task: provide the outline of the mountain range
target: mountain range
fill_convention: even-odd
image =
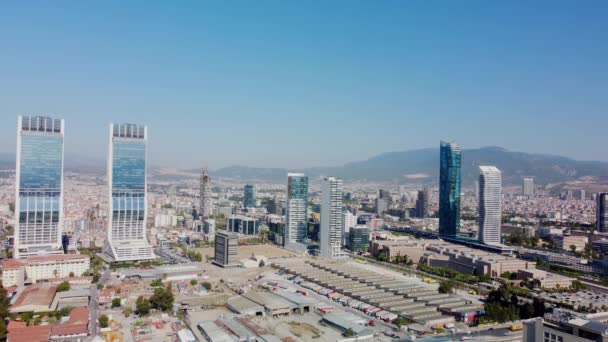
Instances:
[[[313,179],[322,175],[338,176],[346,180],[390,181],[402,183],[410,182],[425,183],[437,183],[439,171],[439,148],[429,148],[408,151],[384,153],[362,161],[351,162],[339,167],[322,167],[294,170],[275,168],[257,168],[241,166],[226,167],[211,173],[217,177],[241,178],[246,181],[253,180],[277,181],[285,178],[287,172],[303,172]],[[462,180],[465,185],[471,185],[478,179],[478,165],[492,165],[497,167],[503,172],[503,185],[520,185],[523,177],[534,177],[537,184],[544,184],[571,181],[587,176],[594,177],[608,176],[608,162],[588,161],[579,161],[566,157],[544,154],[536,154],[510,151],[500,147],[491,146],[474,149],[467,149],[462,151]]]
[[[285,168],[267,168],[240,166],[229,166],[209,172],[214,177],[231,178],[246,181],[284,181],[288,172],[305,172],[312,180],[324,175],[338,176],[348,181],[391,181],[401,183],[437,183],[439,169],[439,148],[428,148],[407,151],[384,153],[365,160],[347,163],[341,166],[307,168],[294,170]],[[503,185],[520,185],[523,177],[534,177],[537,184],[544,184],[573,181],[585,177],[600,177],[608,179],[608,162],[590,161],[580,161],[561,156],[510,151],[500,147],[484,147],[475,149],[465,149],[462,153],[462,180],[464,185],[472,185],[478,177],[478,165],[494,165],[503,172]],[[105,161],[94,159],[90,157],[66,156],[65,161],[66,171],[78,171],[104,175],[106,171]],[[15,169],[15,154],[0,154],[0,169]],[[166,170],[156,166],[149,166],[152,176],[172,176]],[[180,170],[175,173],[176,178],[197,174],[200,170]]]

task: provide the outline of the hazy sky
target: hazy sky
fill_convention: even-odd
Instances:
[[[150,137],[149,155],[153,163],[183,167],[206,165],[212,168],[234,165],[302,167],[334,165],[369,157],[378,153],[438,146],[440,139],[456,140],[464,148],[495,145],[514,150],[559,154],[581,159],[608,160],[608,1],[248,1],[127,1],[13,1],[0,4],[0,152],[14,152],[17,114],[50,114],[66,118],[66,154],[105,157],[109,122],[132,122],[148,124]]]

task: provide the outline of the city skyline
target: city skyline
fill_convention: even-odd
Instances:
[[[584,6],[543,2],[536,7],[526,4],[484,4],[472,10],[458,4],[444,4],[439,12],[433,4],[407,3],[388,6],[358,2],[346,8],[336,4],[308,4],[299,6],[278,2],[270,10],[244,2],[236,9],[223,4],[193,4],[191,9],[171,8],[172,18],[166,18],[164,6],[142,12],[134,6],[99,5],[93,10],[87,6],[7,4],[0,18],[4,54],[0,58],[2,117],[43,113],[64,118],[72,136],[66,138],[66,155],[103,154],[106,148],[104,125],[113,121],[145,122],[152,130],[150,163],[194,169],[204,163],[214,168],[235,164],[297,168],[307,166],[336,165],[386,152],[430,147],[442,138],[456,140],[468,148],[495,145],[517,151],[555,153],[581,160],[608,160],[599,141],[608,120],[605,113],[607,99],[599,89],[606,89],[606,21],[597,14],[605,12],[605,2],[591,2]],[[0,125],[0,153],[14,152],[16,140],[10,125]],[[357,142],[352,136],[371,126],[383,132],[384,139]],[[297,137],[304,123],[316,128],[316,138],[305,144]],[[267,133],[248,140],[251,130],[262,127]],[[330,131],[328,121],[343,128]],[[192,160],[185,155],[202,155],[201,160]],[[108,27],[107,16],[111,14],[114,24]],[[563,22],[578,23],[564,27]]]

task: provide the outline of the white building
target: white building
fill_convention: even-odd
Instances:
[[[166,214],[156,214],[154,220],[154,226],[157,227],[173,227],[177,226],[178,217],[176,215]]]
[[[108,194],[109,198],[108,211],[108,226],[107,237],[104,247],[104,253],[110,260],[117,261],[146,260],[155,258],[152,247],[149,243],[146,236],[147,210],[147,127],[142,125],[126,124],[111,124],[110,129],[108,161]]]
[[[342,244],[346,246],[346,242],[350,229],[350,228],[355,227],[357,224],[357,217],[349,211],[348,210],[343,212],[342,219],[342,235],[343,239]]]
[[[299,243],[306,239],[307,233],[307,212],[308,190],[308,177],[302,173],[288,173],[287,196],[287,223],[285,229],[285,237],[284,241],[286,245],[290,243]]]
[[[479,213],[478,217],[479,229],[479,241],[484,244],[499,244],[501,235],[501,172],[495,166],[479,166],[480,173],[479,178]]]
[[[523,179],[523,181],[522,192],[524,196],[533,196],[534,194],[534,182],[533,178],[527,177]]]
[[[64,278],[69,277],[71,273],[75,276],[82,276],[90,267],[90,259],[89,255],[70,254],[66,255],[58,255],[36,256],[18,260],[7,260],[3,262],[3,287],[22,285],[24,280],[28,280],[34,283],[42,280],[46,280],[56,278]]]
[[[320,244],[320,256],[326,258],[336,258],[341,256],[342,238],[342,192],[343,194],[342,180],[332,177],[323,177],[321,180],[321,188],[322,192],[321,201],[321,209]]]

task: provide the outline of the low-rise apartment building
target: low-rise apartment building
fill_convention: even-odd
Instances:
[[[80,276],[90,269],[90,257],[86,255],[72,254],[67,255],[59,255],[33,256],[28,258],[16,260],[9,259],[4,261],[2,273],[3,277],[3,287],[17,286],[21,286],[26,280],[35,283],[42,280],[46,280],[56,278],[66,278],[71,275]]]

